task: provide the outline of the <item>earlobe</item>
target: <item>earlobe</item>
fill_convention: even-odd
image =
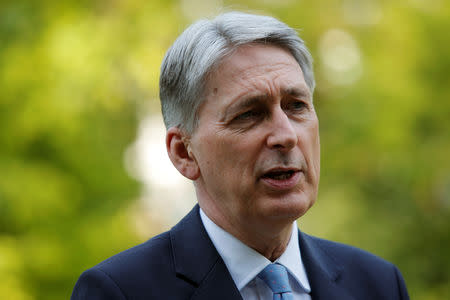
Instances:
[[[167,130],[166,136],[166,147],[169,157],[173,164],[180,173],[184,176],[189,179],[194,180],[198,179],[200,175],[198,165],[190,149],[189,143],[190,141],[188,135],[183,132],[183,131],[176,127],[172,127]]]

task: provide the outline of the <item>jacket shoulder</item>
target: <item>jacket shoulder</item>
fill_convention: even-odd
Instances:
[[[382,258],[362,249],[353,246],[320,238],[305,234],[304,234],[306,239],[308,239],[311,241],[329,256],[333,258],[337,264],[349,267],[362,267],[366,266],[372,268],[392,268],[393,264]]]
[[[304,245],[309,247],[309,255],[314,256],[315,261],[319,261],[323,263],[320,267],[333,277],[339,284],[352,293],[360,298],[373,299],[409,299],[405,284],[402,275],[396,266],[382,258],[359,248],[344,244],[315,237],[301,233],[304,241]],[[369,290],[371,294],[369,298],[366,294]]]
[[[73,291],[71,299],[163,299],[167,294],[167,290],[181,294],[189,294],[193,292],[192,286],[184,280],[179,280],[176,276],[173,262],[170,237],[170,232],[165,232],[141,244],[119,253],[109,258],[95,266],[85,271],[78,280]],[[166,295],[159,294],[166,289]],[[178,295],[173,295],[173,297],[178,297]],[[101,295],[96,297],[93,295]]]
[[[121,252],[107,259],[92,268],[101,270],[108,274],[132,275],[137,273],[148,272],[162,265],[169,269],[172,263],[170,258],[171,248],[169,232],[165,232],[154,237],[143,243]]]

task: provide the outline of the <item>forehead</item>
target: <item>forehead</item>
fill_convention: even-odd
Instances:
[[[206,84],[206,95],[211,96],[217,96],[225,93],[229,98],[238,97],[242,94],[266,92],[268,94],[279,93],[284,90],[302,90],[306,93],[310,92],[304,80],[303,73],[299,65],[292,55],[287,50],[273,45],[253,44],[247,44],[239,47],[230,55],[224,59],[221,63],[209,77]]]

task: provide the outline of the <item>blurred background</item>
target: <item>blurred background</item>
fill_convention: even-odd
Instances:
[[[317,203],[298,225],[307,233],[361,247],[395,263],[401,269],[413,299],[450,299],[450,2],[443,0],[344,0],[314,1],[277,0],[242,1],[200,0],[139,0],[15,1],[2,0],[0,4],[0,296],[7,300],[68,299],[78,277],[83,270],[174,225],[195,203],[192,186],[170,164],[166,154],[158,94],[159,66],[166,50],[187,25],[197,18],[212,16],[224,10],[242,10],[271,15],[298,29],[314,56],[317,87],[314,100],[321,127],[321,186]]]

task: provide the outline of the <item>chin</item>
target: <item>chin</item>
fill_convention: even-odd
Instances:
[[[305,214],[309,209],[313,205],[314,201],[312,201],[308,198],[304,197],[306,195],[292,197],[293,196],[281,199],[272,200],[269,204],[265,209],[266,214],[268,218],[284,219],[287,221],[292,222],[296,220]]]

